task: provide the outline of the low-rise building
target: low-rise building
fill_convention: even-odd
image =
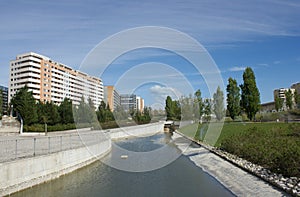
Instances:
[[[261,111],[263,113],[271,112],[275,112],[276,111],[275,106],[275,102],[273,101],[271,102],[269,102],[261,104],[260,112]]]

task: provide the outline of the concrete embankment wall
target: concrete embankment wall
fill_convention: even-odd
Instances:
[[[13,161],[4,163],[0,163],[0,196],[8,195],[12,193],[59,177],[60,176],[73,171],[89,164],[95,161],[100,157],[104,155],[110,151],[111,147],[111,141],[108,140],[101,143],[85,147],[63,151],[47,155],[40,156],[28,158],[20,159]]]
[[[100,143],[86,147],[68,150],[41,156],[31,157],[3,163],[0,163],[0,196],[4,196],[33,186],[59,177],[59,176],[63,175],[90,164],[110,152],[111,148],[111,140],[107,140]],[[150,124],[109,130],[107,133],[113,140],[122,138],[148,136],[163,131],[164,122]]]

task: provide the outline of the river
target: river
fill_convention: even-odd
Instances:
[[[54,180],[33,187],[14,194],[11,196],[62,196],[66,197],[81,196],[141,196],[145,197],[148,196],[234,196],[231,192],[222,185],[215,179],[203,171],[191,162],[186,156],[181,156],[167,166],[156,170],[145,172],[130,172],[118,170],[104,164],[100,161],[95,162],[90,165]],[[128,150],[133,150],[139,152],[151,150],[164,146],[170,137],[165,134],[158,134],[153,136],[140,138],[122,140],[116,142],[117,145]],[[111,152],[106,159],[112,158],[114,153],[114,147]],[[176,145],[168,144],[170,149],[176,149]]]

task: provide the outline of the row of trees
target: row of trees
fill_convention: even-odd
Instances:
[[[132,118],[137,124],[148,123],[151,121],[151,108],[145,107],[143,113],[139,111],[133,110],[129,112],[124,111],[121,107],[117,108],[114,112],[111,112],[109,105],[102,101],[98,108],[96,109],[92,100],[88,98],[86,103],[83,96],[78,106],[72,105],[72,101],[66,97],[63,101],[59,106],[49,102],[44,103],[39,101],[36,101],[33,96],[31,91],[29,91],[27,86],[23,86],[14,96],[11,101],[13,108],[14,112],[20,115],[23,119],[24,125],[41,124],[46,124],[50,125],[63,124],[63,125],[76,123],[84,125],[92,125],[95,123],[104,123],[111,122],[117,120],[119,121],[126,120],[131,116]]]
[[[234,119],[238,116],[243,112],[245,113],[250,120],[254,120],[255,118],[255,114],[259,111],[260,105],[260,94],[258,89],[256,83],[255,75],[253,71],[250,67],[247,67],[244,72],[243,75],[243,79],[244,83],[239,86],[237,85],[237,81],[234,79],[230,77],[228,80],[228,84],[226,89],[227,91],[227,110],[231,118]]]
[[[188,97],[183,97],[178,101],[174,100],[173,101],[169,95],[166,100],[166,105],[165,109],[167,117],[167,120],[185,120],[198,119],[202,120],[202,116],[207,121],[210,119],[212,112],[215,114],[217,120],[221,120],[225,117],[224,100],[224,93],[219,86],[216,91],[213,95],[213,99],[202,99],[200,90],[196,91],[193,98],[191,95]],[[237,116],[244,112],[250,120],[254,120],[255,114],[259,111],[260,105],[260,94],[256,84],[255,76],[253,70],[248,66],[243,73],[243,84],[238,86],[237,81],[230,77],[228,80],[228,84],[226,89],[227,93],[227,110],[230,117],[235,120]]]
[[[53,125],[61,123],[62,124],[74,123],[72,111],[72,101],[66,98],[63,101],[59,106],[49,102],[44,103],[36,101],[33,96],[31,91],[28,91],[28,87],[26,86],[18,91],[12,99],[11,102],[14,112],[20,114],[23,120],[24,125],[39,124],[46,124]]]
[[[212,112],[216,115],[216,120],[222,120],[225,114],[224,105],[224,95],[219,86],[213,96],[213,99],[203,99],[201,96],[201,91],[198,89],[194,94],[194,96],[190,95],[187,97],[182,97],[178,100],[173,100],[169,95],[166,99],[166,104],[165,109],[167,117],[167,120],[198,120],[202,121],[202,117],[206,121],[210,121]]]

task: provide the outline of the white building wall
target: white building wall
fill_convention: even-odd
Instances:
[[[72,100],[75,105],[79,103],[83,95],[87,100],[89,96],[97,107],[103,99],[103,84],[100,78],[92,77],[79,71],[74,70],[67,66],[60,63],[56,62],[45,56],[30,52],[16,56],[16,60],[11,60],[10,67],[9,92],[9,101],[16,92],[27,84],[28,88],[32,91],[35,99],[43,101],[51,101],[56,104],[60,104],[64,98],[68,98]]]

